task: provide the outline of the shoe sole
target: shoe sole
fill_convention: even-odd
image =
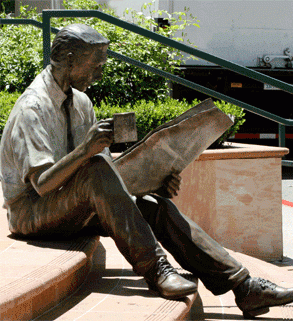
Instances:
[[[264,314],[268,313],[270,309],[269,307],[266,307],[258,309],[254,310],[248,311],[243,312],[244,319],[245,318],[251,318]]]
[[[270,312],[270,308],[262,308],[260,309],[248,311],[243,312],[244,319],[245,318],[253,318],[258,316],[259,315],[264,314]]]
[[[193,294],[197,292],[197,289],[193,290],[187,291],[184,293],[173,295],[165,295],[162,293],[156,290],[149,288],[149,291],[154,294],[157,295],[158,295],[166,299],[174,300],[179,299],[185,298],[187,296]]]
[[[282,304],[277,304],[269,306],[267,306],[263,307],[248,311],[243,311],[243,315],[245,318],[249,318],[257,316],[268,313],[269,312],[271,307],[282,306],[283,306],[292,302],[292,300],[289,300],[291,301],[280,303]]]

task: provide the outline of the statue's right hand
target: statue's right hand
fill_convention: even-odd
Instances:
[[[112,144],[113,140],[113,119],[106,119],[100,121],[92,126],[87,134],[83,143],[83,146],[86,153],[89,157],[91,157],[103,151],[105,147],[109,147]]]

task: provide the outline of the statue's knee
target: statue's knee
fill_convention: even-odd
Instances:
[[[120,188],[126,189],[118,171],[113,163],[111,158],[108,156],[103,154],[99,154],[92,157],[91,162],[89,173],[93,173],[92,178],[94,184],[102,187],[107,188],[114,193]],[[99,182],[99,184],[95,183]]]
[[[90,159],[89,167],[90,166],[92,170],[90,170],[94,172],[98,175],[107,176],[113,174],[111,175],[115,175],[115,169],[112,160],[109,156],[102,154],[98,154],[94,156]]]

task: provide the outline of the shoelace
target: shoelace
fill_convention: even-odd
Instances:
[[[157,276],[163,275],[166,276],[172,273],[177,273],[176,271],[171,265],[165,258],[160,258],[157,262]]]
[[[277,285],[267,280],[260,278],[258,278],[258,282],[262,289],[265,290],[267,288],[272,289],[270,290],[275,290],[276,286]]]

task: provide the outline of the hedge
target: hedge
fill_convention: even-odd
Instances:
[[[0,139],[2,136],[2,134],[6,123],[8,119],[10,113],[16,101],[20,95],[21,94],[17,92],[11,93],[5,92],[0,92]]]
[[[180,101],[169,98],[163,101],[159,100],[155,101],[148,101],[143,100],[137,101],[134,105],[128,104],[122,107],[108,104],[103,101],[99,107],[93,106],[98,120],[112,117],[114,113],[135,112],[139,140],[143,138],[148,133],[160,125],[175,118],[193,106],[199,103],[201,101],[195,100],[190,104],[185,101]],[[227,139],[238,131],[241,125],[245,122],[244,118],[245,114],[242,108],[223,101],[214,101],[215,105],[227,114],[233,116],[234,120],[234,125],[229,128],[210,148],[219,148]],[[5,92],[0,92],[0,138],[1,138],[3,130],[11,110],[20,94],[21,93],[9,93]],[[122,148],[129,147],[129,144],[118,146],[118,148]],[[113,151],[117,151],[117,145],[112,147]]]

